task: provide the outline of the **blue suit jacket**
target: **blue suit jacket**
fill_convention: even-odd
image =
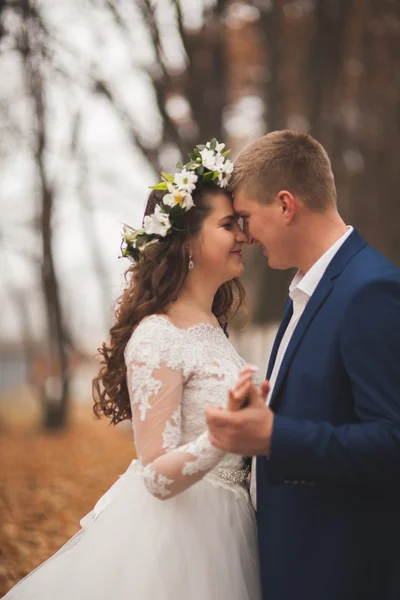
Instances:
[[[285,355],[271,399],[271,407],[275,414],[270,458],[257,458],[257,515],[263,598],[273,600],[400,600],[400,270],[370,246],[355,230],[336,254],[311,298],[296,328]],[[271,374],[279,345],[292,313],[292,305],[289,299],[272,351],[267,377]]]

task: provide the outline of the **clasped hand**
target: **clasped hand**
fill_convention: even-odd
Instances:
[[[266,404],[266,399],[270,388],[268,380],[262,383],[260,390],[256,387],[252,379],[255,369],[252,365],[246,365],[240,372],[239,379],[235,387],[228,392],[228,406],[244,407],[237,410],[226,410],[209,405],[205,408],[210,440],[214,447],[245,456],[263,455],[269,455],[274,416],[272,412]]]

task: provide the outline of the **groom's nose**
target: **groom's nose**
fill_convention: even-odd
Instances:
[[[248,234],[245,231],[241,230],[239,234],[236,237],[236,241],[242,244],[248,244],[249,242]]]
[[[251,244],[252,244],[253,240],[249,232],[248,226],[245,222],[243,228],[243,232],[246,238],[246,243]]]
[[[237,242],[242,243],[248,243],[248,237],[247,233],[243,230],[240,230],[236,238]]]

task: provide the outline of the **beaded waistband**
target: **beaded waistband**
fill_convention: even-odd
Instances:
[[[226,469],[222,468],[218,468],[211,472],[218,477],[227,481],[231,483],[243,485],[247,484],[248,476],[250,471],[249,468],[238,470]]]

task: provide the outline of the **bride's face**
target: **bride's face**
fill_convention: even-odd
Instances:
[[[238,218],[233,209],[232,201],[228,195],[222,192],[211,195],[209,202],[212,210],[203,222],[201,230],[190,243],[190,248],[194,265],[197,273],[201,273],[208,277],[217,279],[218,285],[241,275],[243,271],[242,256],[242,246],[247,240],[246,236],[239,225]]]

